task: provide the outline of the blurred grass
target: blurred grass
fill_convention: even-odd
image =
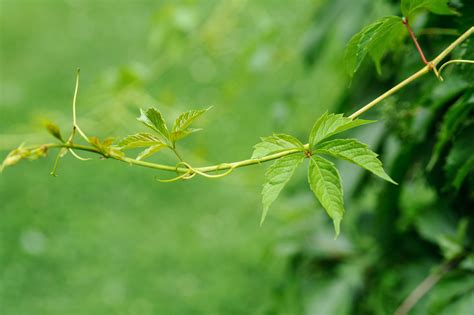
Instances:
[[[81,67],[82,77],[79,100],[79,122],[89,134],[123,136],[140,128],[134,119],[139,107],[158,106],[170,120],[183,110],[214,105],[214,109],[203,122],[205,130],[185,143],[184,153],[193,163],[202,164],[247,158],[259,137],[275,131],[292,133],[304,139],[314,119],[339,101],[348,83],[340,63],[343,46],[353,30],[342,22],[327,30],[329,35],[323,39],[314,38],[313,15],[323,1],[289,3],[285,1],[181,1],[25,1],[1,0],[0,101],[0,147],[2,154],[23,141],[34,142],[48,139],[40,124],[46,117],[57,121],[65,131],[70,127],[70,108],[76,67]],[[0,178],[1,239],[0,256],[0,305],[3,314],[268,314],[280,300],[279,286],[284,280],[285,260],[271,253],[278,226],[272,216],[262,228],[258,228],[263,167],[241,170],[230,177],[217,181],[201,180],[164,185],[153,181],[154,172],[103,161],[80,162],[67,157],[61,162],[58,179],[48,175],[53,162],[52,156],[45,160],[22,164],[4,172]],[[315,43],[319,48],[317,62],[311,65],[303,63],[305,47]],[[353,23],[358,24],[364,8],[353,12]]]

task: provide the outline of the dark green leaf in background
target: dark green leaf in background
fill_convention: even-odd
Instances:
[[[379,73],[381,72],[381,67],[380,63],[383,57],[387,54],[389,50],[399,45],[407,33],[400,17],[394,16],[387,16],[365,27],[358,33],[353,36],[346,47],[344,59],[346,70],[351,77],[356,73],[368,53],[374,62]]]
[[[435,14],[442,15],[451,15],[456,14],[456,11],[451,8],[448,4],[451,1],[447,0],[401,0],[401,9],[402,13],[405,17],[410,18],[416,11],[421,10],[427,10]]]

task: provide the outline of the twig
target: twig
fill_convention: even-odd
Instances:
[[[460,256],[452,259],[443,263],[431,274],[426,277],[408,296],[397,309],[394,313],[394,315],[407,315],[410,311],[418,302],[420,300],[451,270],[458,265],[461,260],[462,260],[462,256]]]
[[[120,155],[112,154],[106,156],[95,147],[75,144],[68,140],[66,143],[54,144],[48,144],[42,145],[46,148],[65,148],[86,151],[102,155],[106,158],[110,158],[130,164],[164,171],[176,172],[186,175],[179,178],[190,178],[197,174],[216,172],[223,170],[231,170],[242,167],[259,164],[278,159],[285,156],[293,154],[301,153],[309,149],[309,144],[305,144],[303,148],[286,150],[257,159],[249,159],[228,163],[222,163],[215,165],[190,169],[191,168],[166,165],[143,161]],[[353,120],[366,112],[386,98],[392,95],[404,87],[432,70],[435,71],[436,65],[440,62],[456,48],[456,47],[474,33],[474,27],[471,27],[444,50],[434,59],[421,69],[389,90],[384,93],[349,116]],[[77,125],[76,114],[76,101],[79,79],[79,71],[78,71],[73,103],[73,118],[74,126],[73,131],[77,130],[85,140],[89,143],[89,139]]]

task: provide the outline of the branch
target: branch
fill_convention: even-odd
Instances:
[[[285,156],[298,153],[308,149],[310,145],[306,144],[303,149],[290,149],[256,159],[248,159],[234,162],[222,163],[216,165],[194,168],[190,167],[189,164],[181,162],[174,166],[159,164],[135,159],[114,153],[106,154],[94,146],[88,146],[72,143],[72,137],[67,142],[58,144],[48,144],[39,146],[45,150],[52,148],[65,148],[69,150],[79,150],[99,154],[106,158],[110,158],[130,164],[158,170],[174,172],[186,175],[179,178],[192,178],[196,174],[200,174],[216,172],[223,170],[231,170],[242,167],[259,164],[278,159]],[[349,116],[349,118],[354,119],[360,116],[385,99],[432,70],[438,75],[436,70],[436,65],[440,62],[465,40],[474,33],[474,27],[470,27],[465,33],[461,35],[434,59],[421,69],[389,90],[384,93]],[[90,144],[90,140],[78,126],[76,118],[76,102],[79,78],[79,71],[78,71],[74,96],[73,101],[73,136],[76,130]],[[28,148],[32,150],[40,148],[37,146]],[[184,165],[185,167],[179,166]]]
[[[408,314],[413,307],[417,304],[419,300],[423,298],[447,273],[458,265],[464,256],[465,255],[461,255],[454,258],[443,263],[437,267],[435,271],[426,277],[408,296],[397,309],[394,313],[394,315],[404,315]]]

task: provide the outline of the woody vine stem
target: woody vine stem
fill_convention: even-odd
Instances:
[[[305,144],[302,148],[289,149],[260,158],[255,158],[195,168],[182,160],[174,147],[172,149],[175,153],[180,161],[176,166],[165,165],[132,158],[119,154],[114,153],[114,151],[106,152],[91,143],[91,139],[82,131],[77,122],[76,113],[76,102],[79,84],[79,71],[78,71],[73,102],[73,125],[72,132],[69,138],[62,143],[52,143],[36,146],[24,147],[24,149],[33,150],[42,150],[44,153],[50,149],[57,148],[68,151],[76,157],[82,160],[88,160],[76,154],[75,150],[80,151],[84,151],[98,154],[105,158],[110,158],[133,165],[164,171],[174,172],[178,173],[178,176],[169,180],[160,180],[163,181],[172,181],[182,179],[189,179],[197,175],[213,178],[225,176],[229,174],[236,168],[258,164],[278,159],[282,157],[304,151],[306,156],[311,156],[311,152],[309,152],[309,144]],[[453,51],[453,50],[474,33],[474,27],[470,27],[466,32],[461,35],[437,56],[430,62],[426,60],[408,24],[408,20],[404,20],[404,23],[408,29],[412,38],[426,65],[418,71],[367,104],[349,116],[349,118],[354,119],[360,116],[385,99],[398,91],[431,71],[433,71],[437,78],[442,81],[443,80],[440,73],[447,65],[454,63],[473,63],[474,61],[468,60],[451,60],[445,63],[437,70],[438,64]],[[76,132],[90,145],[83,145],[72,142]],[[54,174],[54,167],[52,174]]]

